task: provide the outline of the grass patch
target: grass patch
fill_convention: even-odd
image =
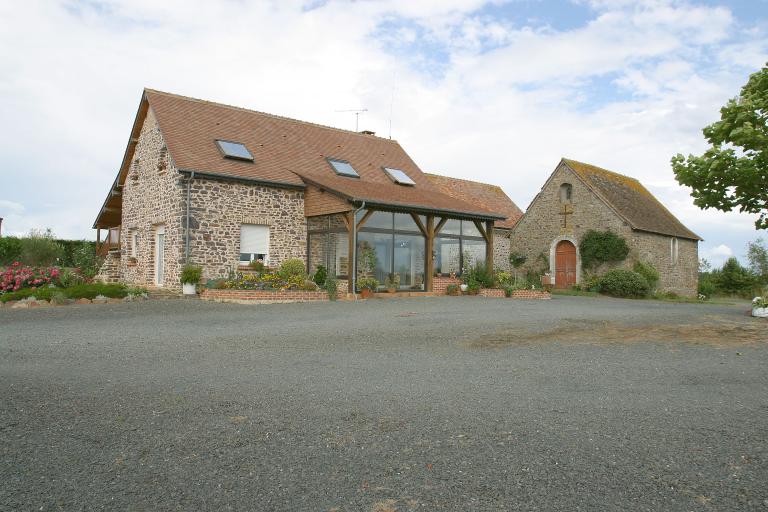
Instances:
[[[591,291],[585,291],[573,289],[554,289],[550,290],[552,295],[570,296],[581,296],[598,297],[602,295],[597,292]]]

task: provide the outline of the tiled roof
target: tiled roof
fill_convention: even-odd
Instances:
[[[351,200],[366,201],[384,206],[405,207],[492,218],[498,217],[497,213],[471,203],[440,193],[396,141],[239,108],[146,89],[146,98],[155,114],[174,163],[178,169],[294,186],[310,182]],[[215,138],[243,143],[255,158],[252,163],[223,158],[215,144]],[[345,160],[355,168],[361,178],[338,177],[325,158]],[[415,186],[401,186],[393,183],[383,170],[383,166],[401,169],[413,179]]]
[[[564,163],[580,177],[582,181],[629,223],[633,229],[695,240],[702,240],[699,236],[688,229],[668,210],[637,180],[599,167],[569,159],[563,159]]]
[[[506,217],[506,219],[495,223],[495,227],[509,229],[513,228],[522,216],[522,212],[499,186],[473,181],[426,173],[431,182],[442,192],[455,198],[460,198],[473,204],[479,205],[488,210],[497,212],[498,214]]]

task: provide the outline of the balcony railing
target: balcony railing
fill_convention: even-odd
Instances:
[[[111,251],[120,250],[120,226],[107,229],[105,240],[101,241],[100,237],[101,233],[101,229],[97,229],[97,242],[96,251],[98,255],[104,257]]]

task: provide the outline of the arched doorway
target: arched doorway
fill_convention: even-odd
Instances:
[[[576,284],[577,280],[577,267],[576,248],[574,244],[567,240],[562,240],[557,244],[555,252],[555,288],[568,288]]]

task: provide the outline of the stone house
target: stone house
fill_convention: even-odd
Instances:
[[[585,279],[587,271],[582,268],[579,244],[585,234],[590,230],[604,231],[609,230],[624,237],[630,249],[630,255],[618,266],[631,267],[638,261],[652,264],[660,273],[659,289],[687,296],[696,295],[698,282],[698,242],[702,239],[687,228],[676,218],[637,180],[591,165],[563,158],[528,208],[525,214],[510,231],[509,251],[526,256],[525,270],[549,274],[550,283],[556,287],[565,288],[581,283]]]
[[[358,133],[147,89],[142,96],[121,166],[94,223],[100,252],[107,257],[101,272],[102,279],[173,290],[180,289],[180,271],[186,262],[203,266],[203,279],[224,277],[257,259],[274,268],[289,258],[302,258],[311,274],[321,265],[353,291],[357,277],[397,278],[400,290],[431,291],[435,276],[456,271],[472,261],[506,261],[507,246],[496,242],[496,233],[509,231],[520,212],[499,189],[490,192],[487,185],[465,183],[465,193],[446,194],[438,178],[424,174],[397,142],[366,132]]]

